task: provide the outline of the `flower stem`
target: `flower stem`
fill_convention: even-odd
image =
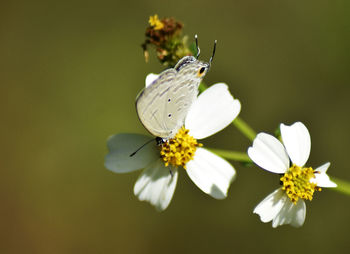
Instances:
[[[250,163],[252,162],[251,160],[246,153],[234,151],[218,149],[208,148],[210,151],[226,159],[242,162],[246,162]]]
[[[240,132],[250,140],[253,141],[257,134],[256,133],[248,124],[239,117],[236,117],[234,121],[232,123]]]
[[[337,187],[335,188],[329,188],[329,189],[339,192],[343,194],[350,195],[350,183],[347,181],[342,180],[338,178],[332,177],[330,177],[332,181],[336,183],[337,185]]]
[[[198,89],[200,92],[201,93],[208,88],[206,84],[202,81],[200,84],[199,88]]]

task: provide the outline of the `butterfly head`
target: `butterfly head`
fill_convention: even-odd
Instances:
[[[205,76],[208,71],[210,67],[210,64],[209,63],[199,62],[197,69],[197,77],[201,78]]]
[[[217,41],[215,39],[212,55],[208,63],[207,62],[203,62],[198,60],[200,54],[200,50],[198,45],[198,41],[197,34],[195,37],[197,50],[197,54],[196,57],[192,56],[186,56],[179,60],[179,61],[174,68],[178,72],[183,69],[191,69],[195,74],[197,78],[203,78],[206,74],[210,68],[213,59],[215,54]]]
[[[179,60],[180,61],[176,64],[175,69],[178,72],[186,70],[189,70],[199,78],[203,78],[206,74],[208,71],[210,67],[210,63],[208,63],[200,61],[194,57],[192,56],[186,56]]]

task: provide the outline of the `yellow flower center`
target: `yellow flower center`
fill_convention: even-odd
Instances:
[[[299,198],[312,201],[313,195],[315,191],[321,191],[321,188],[314,183],[310,183],[310,179],[315,177],[314,171],[311,167],[305,168],[300,167],[293,164],[280,180],[281,180],[283,185],[282,190],[284,190],[292,202],[296,204]]]
[[[186,169],[186,163],[193,159],[197,147],[201,147],[203,145],[200,143],[198,143],[196,139],[189,135],[188,136],[189,130],[182,127],[175,136],[175,137],[171,139],[167,142],[162,145],[161,148],[160,154],[166,166],[170,165],[175,166],[181,166]]]
[[[164,26],[164,25],[159,19],[157,14],[153,15],[155,16],[151,16],[149,17],[149,21],[150,27],[151,25],[154,29],[155,30],[159,30],[163,28]]]

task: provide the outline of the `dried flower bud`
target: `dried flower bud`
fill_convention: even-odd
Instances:
[[[142,45],[146,62],[148,61],[149,55],[147,47],[151,44],[156,50],[158,59],[162,62],[161,63],[167,66],[174,66],[178,61],[178,60],[187,55],[191,55],[191,51],[189,49],[187,45],[187,37],[182,35],[183,24],[177,21],[173,18],[164,18],[159,21],[158,15],[154,15],[149,18],[149,25],[146,29],[146,40]]]

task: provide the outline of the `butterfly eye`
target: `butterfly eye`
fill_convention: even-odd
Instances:
[[[205,71],[205,67],[201,67],[198,71],[197,75],[199,76],[197,77],[201,77],[204,73]]]

